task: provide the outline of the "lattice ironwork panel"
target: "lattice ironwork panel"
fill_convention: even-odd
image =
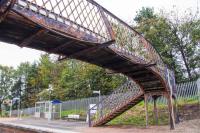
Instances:
[[[163,80],[168,88],[171,88],[168,86],[170,86],[166,76],[167,74],[167,67],[164,63],[161,57],[157,51],[155,49],[150,42],[146,40],[143,36],[136,31],[130,26],[111,13],[105,9],[104,8],[104,13],[112,28],[114,36],[115,36],[116,43],[115,44],[110,46],[110,48],[114,49],[121,53],[123,56],[127,56],[129,58],[133,58],[135,62],[139,63],[140,64],[152,64],[156,63],[156,66],[154,66],[150,67],[150,69],[157,73]]]
[[[165,70],[165,66],[160,56],[150,43],[141,35],[134,30],[129,26],[121,22],[122,21],[117,18],[114,18],[110,13],[106,13],[106,16],[111,24],[114,34],[116,38],[116,44],[111,46],[115,47],[124,54],[130,56],[138,57],[139,59],[138,63],[139,62],[144,64],[157,63],[157,65],[158,66],[154,67],[151,68],[159,73],[163,73]],[[163,75],[162,75],[163,77],[165,76]]]
[[[109,35],[102,16],[97,6],[94,5],[90,3],[86,0],[18,0],[18,4],[24,8],[25,8],[40,14],[44,16],[55,20],[70,26],[73,26],[77,31],[81,31],[94,36],[94,37],[98,38],[99,42],[104,42],[108,40],[109,39]]]

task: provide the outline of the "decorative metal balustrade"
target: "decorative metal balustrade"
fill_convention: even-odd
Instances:
[[[105,118],[114,112],[119,109],[123,106],[128,104],[129,101],[137,97],[137,96],[141,96],[143,93],[138,85],[132,81],[127,81],[127,82],[118,88],[110,95],[109,95],[89,110],[88,115],[89,113],[89,122],[90,126],[95,124],[98,120],[101,120]],[[96,113],[93,114],[92,111],[93,111],[96,110]]]
[[[149,69],[158,74],[169,89],[169,85],[166,77],[166,73],[167,67],[163,62],[160,56],[151,44],[140,34],[127,24],[114,15],[104,8],[92,0],[16,0],[16,2],[14,5],[14,9],[19,12],[24,14],[30,18],[35,22],[49,29],[81,40],[100,44],[111,41],[111,40],[115,40],[115,43],[109,46],[109,48],[132,61],[132,62],[140,64],[156,64],[156,66],[149,67]],[[55,25],[54,21],[56,21],[57,25]]]
[[[81,39],[89,41],[93,41],[97,43],[102,43],[108,41],[110,37],[109,37],[106,26],[100,12],[99,8],[86,0],[17,0],[16,7],[17,8],[21,7],[21,8],[25,10],[29,10],[33,12],[41,15],[46,17],[52,20],[48,20],[50,21],[54,21],[53,20],[68,26],[63,29],[59,29],[63,32],[66,33],[77,34],[74,32],[79,32],[80,34],[78,35],[80,40]],[[51,28],[58,29],[57,27],[51,26],[50,22],[48,24],[44,22],[45,23],[41,22],[44,24],[51,27]],[[82,38],[81,34],[85,34],[86,33],[88,37],[89,38]]]

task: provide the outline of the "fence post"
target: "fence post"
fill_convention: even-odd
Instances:
[[[200,78],[198,78],[196,84],[197,82],[198,95],[199,109],[200,107]]]

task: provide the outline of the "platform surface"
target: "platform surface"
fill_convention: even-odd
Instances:
[[[83,128],[85,128],[89,125],[85,122],[70,121],[58,120],[52,121],[54,120],[49,121],[45,119],[26,118],[21,119],[21,120],[16,118],[13,118],[9,119],[0,119],[0,125],[6,125],[19,128],[30,129],[36,131],[40,131],[52,133],[79,133],[79,131]]]

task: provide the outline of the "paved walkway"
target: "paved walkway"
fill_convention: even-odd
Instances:
[[[141,128],[130,126],[115,126],[91,128],[88,127],[87,123],[83,122],[70,122],[61,120],[55,121],[50,121],[42,119],[27,118],[22,120],[14,119],[0,119],[0,123],[7,124],[19,127],[23,127],[27,129],[35,129],[43,131],[45,131],[53,133],[129,133],[133,132],[142,133],[200,133],[200,119],[192,120],[183,122],[177,125],[176,124],[176,129],[171,131],[169,128],[169,126],[152,126],[146,129],[147,128]]]
[[[62,120],[50,121],[44,119],[26,118],[21,120],[14,118],[12,119],[0,119],[0,123],[8,125],[11,125],[17,127],[23,127],[27,129],[35,129],[43,131],[51,132],[56,133],[77,133],[83,128],[86,128],[88,126],[87,123],[83,122],[67,121]],[[78,129],[79,131],[77,131]]]
[[[176,125],[176,129],[171,131],[169,125],[165,126],[151,126],[147,128],[138,127],[130,126],[110,126],[106,127],[90,128],[86,128],[81,130],[82,133],[200,133],[200,119],[195,119],[197,120],[193,120],[181,122],[181,123]]]

